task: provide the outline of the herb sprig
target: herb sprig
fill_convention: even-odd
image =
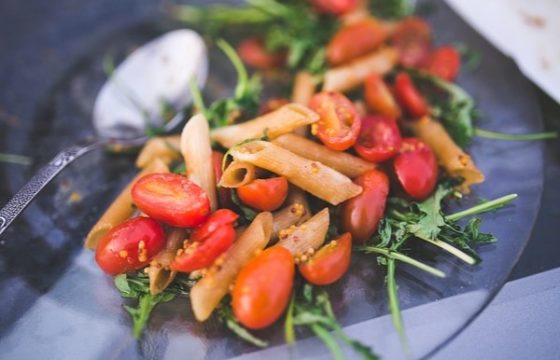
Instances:
[[[31,164],[32,162],[31,158],[26,156],[14,154],[4,153],[0,153],[0,162],[20,165],[27,166]]]

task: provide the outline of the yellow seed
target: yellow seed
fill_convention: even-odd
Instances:
[[[128,256],[128,252],[126,250],[122,250],[119,252],[119,256],[122,258],[126,258]]]

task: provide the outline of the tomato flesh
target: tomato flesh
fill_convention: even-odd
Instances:
[[[337,15],[341,15],[350,11],[355,8],[357,4],[357,0],[311,0],[312,3],[317,11],[321,13]]]
[[[418,139],[414,138],[404,138],[399,153],[395,158],[393,166],[398,180],[405,192],[415,200],[422,200],[429,196],[434,190],[437,184],[438,172],[437,160],[432,150],[425,143]]]
[[[401,115],[401,111],[389,88],[380,75],[376,74],[371,74],[366,80],[364,84],[364,95],[366,103],[371,112],[395,118],[399,118]]]
[[[238,187],[237,192],[240,200],[245,204],[255,209],[263,211],[273,211],[279,208],[285,201],[288,191],[288,180],[284,177],[272,177],[274,178],[262,179],[257,179],[248,184]]]
[[[372,162],[380,162],[388,160],[397,154],[400,148],[402,139],[395,119],[387,116],[373,115],[375,116],[367,116],[362,119],[362,126],[358,140],[354,146],[354,148],[361,158]]]
[[[272,324],[281,316],[289,301],[294,279],[294,262],[292,254],[286,248],[275,246],[265,250],[248,262],[238,275],[232,293],[232,305],[235,316],[241,324],[251,329],[262,329]]]
[[[155,219],[176,227],[194,227],[200,224],[206,220],[210,211],[210,205],[209,200],[204,190],[183,176],[176,174],[166,173],[164,174],[153,174],[147,175],[139,179],[133,186],[131,193],[134,202],[140,210]]]
[[[264,70],[281,66],[284,62],[285,56],[279,52],[272,53],[266,50],[264,43],[261,39],[255,38],[250,38],[241,42],[237,48],[237,52],[242,60],[247,64],[258,69]]]
[[[399,59],[401,64],[407,67],[421,67],[425,63],[429,56],[431,45],[431,30],[428,24],[422,19],[415,17],[412,17],[405,19],[398,24],[393,35],[392,44],[396,49],[399,54]]]
[[[414,85],[410,77],[407,73],[401,72],[395,77],[395,93],[398,100],[401,105],[406,111],[407,113],[415,118],[423,117],[429,113],[429,109],[426,102]]]
[[[345,233],[337,239],[325,245],[307,261],[299,264],[298,268],[303,277],[310,283],[319,286],[332,284],[341,278],[345,274],[349,267],[351,258],[352,246],[352,237],[350,233]]]
[[[160,224],[152,218],[144,217],[136,217],[126,221],[110,230],[100,241],[96,249],[95,259],[100,268],[106,273],[113,276],[142,268],[148,264],[154,256],[155,256],[164,248],[166,239],[164,230]]]
[[[381,45],[385,40],[387,35],[383,26],[377,21],[372,18],[369,18],[353,24],[342,27],[332,38],[326,48],[326,54],[328,62],[332,65],[339,65],[371,52]]]
[[[449,81],[454,81],[460,69],[461,63],[460,53],[453,47],[445,46],[437,49],[432,53],[426,67],[426,71],[443,79]]]

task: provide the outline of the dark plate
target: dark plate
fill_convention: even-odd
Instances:
[[[54,359],[97,358],[223,358],[253,352],[257,350],[234,338],[215,320],[202,325],[193,321],[188,300],[180,299],[158,308],[142,341],[136,342],[131,336],[128,316],[122,309],[123,302],[111,281],[96,268],[91,253],[82,249],[82,239],[104,209],[134,173],[133,156],[116,156],[97,151],[78,161],[55,180],[3,237],[0,247],[0,351],[5,358],[20,359],[41,357]],[[445,325],[420,341],[411,336],[411,347],[414,357],[424,356],[443,344],[464,327],[489,301],[507,278],[529,238],[540,203],[543,175],[542,144],[476,140],[470,151],[487,177],[487,181],[462,202],[462,206],[472,205],[482,198],[493,198],[512,192],[520,195],[514,206],[484,216],[483,231],[495,233],[499,243],[481,248],[482,264],[469,267],[432,249],[422,249],[427,261],[445,271],[449,276],[443,280],[433,278],[401,265],[398,273],[399,291],[402,308],[407,309],[430,303],[437,309],[424,317],[412,316],[413,311],[405,311],[405,325],[417,331],[445,318]],[[28,129],[1,127],[0,138],[11,149],[26,149],[35,161],[34,166],[26,170],[15,169],[1,176],[14,193],[22,181],[63,147],[77,139],[93,135],[90,118],[93,101],[104,79],[100,63],[107,52],[119,56],[167,29],[166,21],[146,21],[103,36],[83,50],[85,55],[64,60],[71,65],[49,90],[42,93]],[[438,10],[429,16],[439,43],[460,41],[481,52],[483,59],[481,67],[460,77],[460,84],[477,99],[485,127],[493,130],[516,133],[540,131],[542,126],[532,86],[520,73],[516,66],[469,28],[443,4],[438,3]],[[344,325],[352,325],[387,314],[387,301],[384,288],[384,274],[372,258],[359,258],[353,265],[351,272],[340,284],[329,288],[336,314]],[[234,80],[231,68],[214,52],[212,58],[212,77],[208,88],[214,97],[226,95]],[[290,352],[285,349],[274,349],[273,355],[283,357],[326,356],[326,350],[311,343],[303,343]],[[400,353],[400,346],[394,337],[365,338],[383,354]],[[282,328],[278,326],[259,335],[272,339],[274,344],[282,343]],[[455,301],[453,295],[468,293],[465,301]],[[80,201],[70,202],[72,192],[80,193]]]

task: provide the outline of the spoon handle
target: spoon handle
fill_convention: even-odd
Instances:
[[[0,211],[0,236],[8,227],[21,213],[47,184],[55,177],[69,164],[79,157],[108,143],[104,141],[99,141],[82,146],[78,145],[71,146],[63,150],[59,153],[46,165],[40,169],[38,173],[29,180]]]

